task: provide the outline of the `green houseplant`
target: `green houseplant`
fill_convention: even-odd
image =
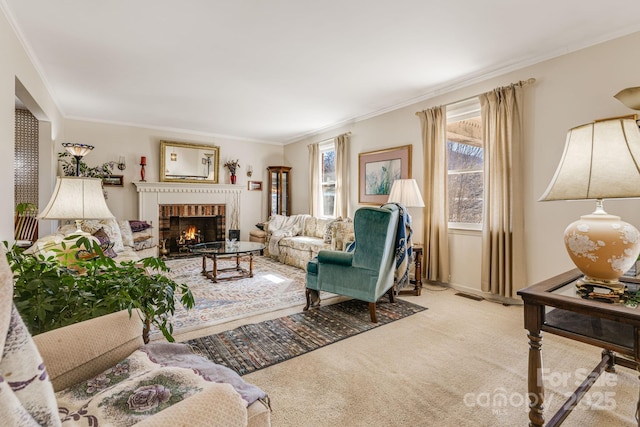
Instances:
[[[188,310],[194,306],[194,297],[186,284],[179,284],[162,274],[169,269],[161,258],[145,258],[138,262],[130,261],[119,264],[105,255],[99,245],[86,237],[70,236],[61,243],[61,251],[66,257],[61,261],[54,257],[26,255],[23,250],[15,246],[6,252],[14,277],[14,303],[31,332],[36,334],[98,316],[125,309],[131,314],[133,309],[139,309],[144,323],[143,340],[148,343],[151,325],[155,325],[163,334],[168,341],[173,342],[173,327],[169,317],[175,313],[176,297]],[[78,249],[72,260],[67,247]]]

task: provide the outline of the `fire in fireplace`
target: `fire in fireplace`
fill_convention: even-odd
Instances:
[[[226,221],[225,204],[174,204],[172,205],[159,205],[159,238],[162,246],[166,252],[161,252],[169,257],[189,254],[188,246],[199,243],[225,240]]]
[[[223,224],[223,217],[219,215],[214,216],[186,217],[173,216],[170,218],[169,256],[174,253],[189,253],[189,246],[200,243],[215,241],[223,241],[225,232]]]

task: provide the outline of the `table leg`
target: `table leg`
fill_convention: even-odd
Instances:
[[[414,272],[415,288],[415,292],[417,296],[421,296],[422,284],[422,279],[421,281],[422,273],[422,250],[420,250],[415,252],[415,267]]]
[[[544,425],[543,407],[544,399],[544,386],[542,376],[542,370],[543,366],[541,353],[542,339],[540,330],[530,330],[528,334],[529,342],[528,375],[528,391],[530,403],[529,404],[530,411],[529,413],[530,427],[540,427]]]
[[[205,274],[206,272],[206,255],[203,255],[202,260],[202,273]]]
[[[212,276],[212,280],[213,282],[217,282],[217,255],[214,253],[212,256],[213,265]]]
[[[249,253],[249,277],[253,277],[253,253]]]
[[[240,256],[237,252],[236,257],[236,270],[240,270]]]

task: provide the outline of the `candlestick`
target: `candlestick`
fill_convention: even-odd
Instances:
[[[143,156],[142,155],[140,164],[141,168],[140,175],[141,173],[141,182],[146,182],[145,178],[145,174],[146,158],[147,157]]]

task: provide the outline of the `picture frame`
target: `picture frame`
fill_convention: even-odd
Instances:
[[[105,186],[117,186],[121,187],[125,184],[124,183],[123,175],[109,175],[102,178],[103,184]]]
[[[395,179],[407,179],[411,178],[411,163],[412,145],[405,145],[397,147],[380,150],[361,153],[359,155],[358,178],[359,176],[359,203],[364,204],[374,204],[381,205],[387,202],[391,187]]]
[[[262,191],[262,181],[248,181],[248,191]]]

